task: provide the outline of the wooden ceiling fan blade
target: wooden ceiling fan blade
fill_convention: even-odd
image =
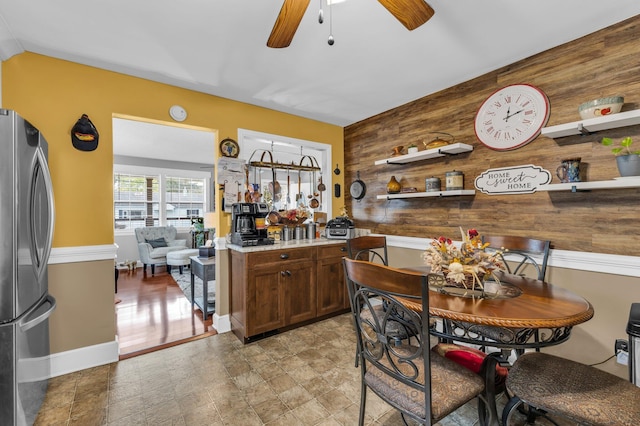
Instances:
[[[283,48],[289,46],[301,21],[304,14],[311,0],[285,0],[283,4],[267,42],[267,46],[273,48]]]
[[[381,4],[403,24],[410,31],[419,27],[430,19],[434,15],[435,11],[423,0],[378,0]]]

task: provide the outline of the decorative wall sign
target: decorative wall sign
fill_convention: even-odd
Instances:
[[[503,194],[517,194],[534,193],[539,186],[551,183],[551,176],[550,172],[538,166],[529,164],[517,166],[489,169],[478,176],[475,180],[475,185],[476,189],[486,194],[492,195]]]

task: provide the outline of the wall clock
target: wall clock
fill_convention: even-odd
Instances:
[[[512,150],[523,146],[535,139],[539,134],[543,126],[547,123],[550,112],[549,100],[542,90],[531,85],[525,84],[515,84],[501,88],[489,96],[481,105],[476,115],[475,122],[475,132],[479,141],[488,147],[495,150]]]

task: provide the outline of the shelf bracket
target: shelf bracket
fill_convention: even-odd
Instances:
[[[590,135],[592,133],[585,129],[583,123],[578,123],[577,129],[580,133],[580,134],[584,136],[586,135]]]
[[[577,191],[577,188],[574,184],[571,188],[571,192],[574,193],[578,192]]]

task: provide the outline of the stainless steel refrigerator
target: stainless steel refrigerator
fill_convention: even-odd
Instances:
[[[13,111],[0,108],[0,425],[32,425],[45,395],[50,374],[49,317],[55,308],[55,299],[48,294],[48,278],[47,265],[52,243],[54,218],[54,206],[51,180],[47,163],[48,145],[41,133],[33,126]]]

